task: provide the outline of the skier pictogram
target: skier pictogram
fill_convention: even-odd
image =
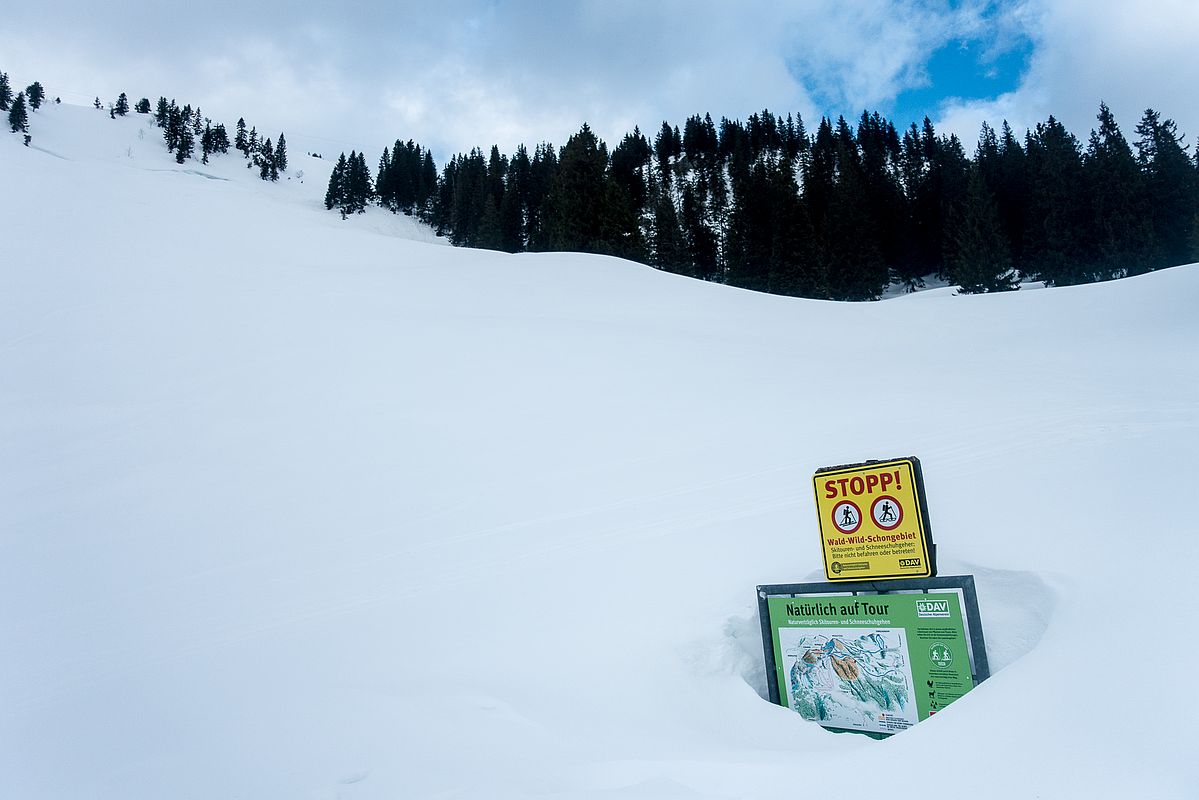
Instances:
[[[873,501],[871,508],[871,515],[875,524],[883,530],[892,530],[899,526],[903,518],[903,508],[897,499],[890,495],[883,495]]]

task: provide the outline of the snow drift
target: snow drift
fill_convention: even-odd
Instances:
[[[1194,265],[1103,285],[973,298],[940,291],[871,304],[838,304],[767,296],[683,279],[615,259],[573,254],[509,255],[436,246],[411,220],[376,211],[344,221],[320,208],[329,162],[305,157],[303,137],[290,137],[291,179],[263,184],[236,154],[176,168],[147,120],[61,105],[32,114],[33,148],[1,136],[0,407],[0,796],[16,798],[760,798],[818,791],[919,799],[964,790],[978,797],[1195,797],[1193,701],[1198,646],[1189,570],[1196,561],[1195,453],[1199,442],[1199,272]],[[912,453],[923,462],[942,574],[975,574],[993,678],[934,718],[886,741],[830,733],[766,702],[754,585],[816,579],[821,560],[809,481],[818,466]]]

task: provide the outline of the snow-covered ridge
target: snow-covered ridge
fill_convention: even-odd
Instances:
[[[312,146],[288,133],[292,180],[263,184],[236,153],[178,169],[145,117],[50,105],[30,117],[34,148],[0,135],[0,215],[6,231],[0,273],[0,797],[26,798],[298,797],[311,798],[761,798],[831,781],[912,799],[966,785],[976,797],[1194,797],[1194,736],[1187,712],[1191,665],[1199,656],[1185,566],[1198,557],[1190,499],[1199,434],[1199,271],[1192,265],[1107,284],[967,298],[938,291],[892,303],[844,304],[767,296],[684,279],[616,259],[574,254],[510,255],[434,246],[404,234],[411,221],[378,211],[343,221],[320,204],[331,163],[303,156]],[[810,477],[818,466],[911,453],[922,458],[942,574],[976,574],[993,678],[934,718],[885,742],[828,733],[765,701],[754,585],[814,579],[821,569]]]

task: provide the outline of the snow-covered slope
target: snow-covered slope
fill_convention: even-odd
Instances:
[[[61,106],[33,114],[34,147],[0,135],[0,214],[5,230],[0,269],[0,796],[15,798],[762,798],[815,792],[917,799],[966,792],[978,797],[1196,797],[1194,702],[1197,604],[1188,583],[1196,559],[1195,449],[1199,443],[1199,270],[1194,265],[1103,285],[975,298],[937,292],[873,304],[835,304],[766,296],[682,279],[616,259],[566,254],[513,256],[430,245],[411,221],[376,211],[344,222],[320,208],[329,167],[292,142],[293,180],[262,184],[234,156],[178,169],[144,120]],[[821,561],[809,481],[818,466],[911,453],[922,458],[943,574],[976,574],[993,678],[934,718],[886,741],[830,733],[766,702],[754,585],[818,578]]]

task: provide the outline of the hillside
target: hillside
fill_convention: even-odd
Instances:
[[[60,105],[33,115],[33,149],[1,135],[0,390],[0,796],[16,798],[760,798],[822,788],[921,799],[963,789],[978,797],[1193,797],[1199,790],[1189,709],[1195,604],[1184,568],[1199,557],[1190,491],[1199,436],[1199,270],[1193,265],[1101,285],[968,297],[941,290],[867,305],[794,300],[693,281],[615,259],[575,254],[510,255],[440,246],[407,219],[376,211],[344,221],[321,206],[329,166],[295,136],[290,181],[261,183],[236,155],[177,168],[146,121]],[[975,574],[993,678],[934,718],[886,742],[830,733],[766,702],[754,585],[816,579],[821,571],[810,475],[819,466],[912,453],[922,458],[943,574]]]

